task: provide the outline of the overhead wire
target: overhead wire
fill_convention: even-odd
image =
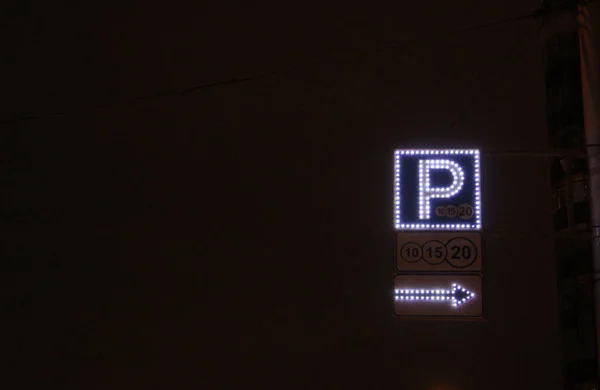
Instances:
[[[492,71],[488,80],[492,81],[505,65],[518,48],[525,40],[530,31],[529,29],[525,29],[524,33],[520,36],[517,39],[500,61],[498,61],[497,66]],[[450,124],[449,129],[453,129],[459,122],[463,120],[469,110],[475,103],[480,96],[486,86],[488,86],[489,82],[487,83],[479,84],[475,92],[454,121]],[[538,17],[559,10],[567,9],[578,3],[575,1],[564,1],[551,7],[540,8],[531,15]],[[544,26],[547,20],[542,20],[542,22],[538,29],[538,34]],[[593,2],[599,0],[590,0],[586,2]],[[524,18],[517,18],[514,20],[521,20]],[[535,27],[535,22],[532,22],[532,26]]]
[[[437,32],[427,35],[414,33],[400,42],[365,51],[349,53],[331,57],[300,66],[283,68],[271,71],[267,71],[246,76],[237,77],[205,83],[180,89],[174,89],[106,103],[56,111],[44,114],[34,114],[10,117],[6,115],[0,119],[0,125],[5,125],[20,122],[37,120],[68,115],[74,112],[107,108],[132,104],[172,96],[184,96],[204,90],[243,83],[272,77],[283,73],[296,71],[342,60],[355,59],[365,56],[398,49],[409,44],[421,43],[427,40],[453,36],[511,23],[522,20],[541,16],[541,11],[537,10],[530,13],[458,29],[446,32]]]

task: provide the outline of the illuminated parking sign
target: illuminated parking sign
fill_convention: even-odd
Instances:
[[[468,149],[414,150],[395,150],[395,229],[401,230],[481,230],[480,164],[479,150]]]

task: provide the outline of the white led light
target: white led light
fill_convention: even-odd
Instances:
[[[419,210],[419,219],[430,219],[431,210],[431,198],[449,198],[457,194],[463,187],[465,180],[464,172],[458,163],[450,160],[443,159],[439,160],[419,160],[419,204],[425,206]],[[452,184],[448,187],[431,187],[430,178],[430,170],[448,170],[452,174],[453,180]]]
[[[480,190],[480,169],[479,171],[480,163],[480,156],[478,150],[474,150],[474,182],[475,202],[476,206],[475,210],[475,214],[476,222],[475,220],[476,229],[481,229],[481,212],[480,205],[481,207],[480,197],[481,199]]]
[[[395,194],[394,198],[395,210],[395,229],[405,228],[405,224],[401,224],[400,215],[400,155],[404,155],[406,151],[398,151],[398,149],[395,153]]]
[[[424,301],[435,302],[439,301],[450,302],[452,307],[458,307],[475,297],[475,293],[469,291],[462,286],[461,286],[453,282],[451,290],[439,289],[395,289],[395,301],[402,301],[406,300],[415,301]]]

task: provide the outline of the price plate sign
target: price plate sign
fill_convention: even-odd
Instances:
[[[396,250],[397,271],[402,272],[420,271],[427,272],[479,272],[482,267],[482,246],[480,233],[472,232],[399,232],[397,235]]]

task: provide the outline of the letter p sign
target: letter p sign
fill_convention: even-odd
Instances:
[[[475,150],[395,150],[395,229],[400,230],[481,230],[480,168],[479,151]]]

